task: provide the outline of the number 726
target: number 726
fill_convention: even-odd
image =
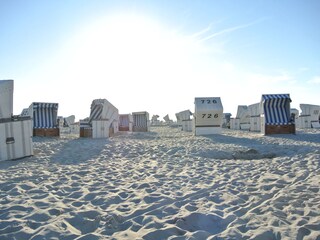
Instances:
[[[218,103],[216,102],[218,101],[214,99],[212,100],[208,99],[206,100],[201,100],[201,102],[203,105],[206,101],[208,105],[209,104],[212,102],[214,104]]]
[[[210,114],[202,114],[202,118],[206,118],[209,119],[213,117],[214,118],[218,118],[219,116],[219,114],[214,114],[208,113]]]

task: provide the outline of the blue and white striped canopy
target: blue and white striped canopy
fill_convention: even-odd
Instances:
[[[57,119],[58,103],[41,103],[37,102],[32,104],[33,110],[33,127],[36,128],[53,128],[57,127]]]
[[[108,118],[111,116],[107,117],[107,114],[108,112],[116,109],[112,104],[105,99],[94,99],[91,104],[89,121],[91,124],[92,120],[99,120]]]
[[[34,102],[33,105],[33,109],[46,108],[54,109],[57,110],[58,108],[58,103],[46,103],[38,102]]]
[[[103,103],[93,103],[91,106],[91,110],[89,120],[90,123],[93,120],[97,120],[101,119],[102,115],[103,107]]]
[[[262,95],[261,103],[262,105],[265,118],[265,124],[270,125],[282,125],[289,124],[290,122],[290,104],[291,100],[289,94],[265,94],[267,95]]]

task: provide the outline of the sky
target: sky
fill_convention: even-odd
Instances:
[[[102,98],[112,103],[122,114],[143,111],[147,111],[150,116],[159,114],[159,120],[169,113],[169,119],[176,120],[175,113],[186,110],[195,111],[194,98],[199,97],[221,97],[224,112],[236,116],[238,105],[248,105],[260,102],[262,94],[272,94],[289,93],[292,100],[291,108],[298,108],[301,103],[320,105],[320,0],[203,0],[199,1],[185,0],[112,0],[0,0],[0,80],[14,79],[13,114],[19,114],[33,102],[48,102],[59,103],[58,115],[66,117],[74,114],[77,120],[89,117],[91,101]]]

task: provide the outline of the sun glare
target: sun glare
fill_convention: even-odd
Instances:
[[[112,89],[121,89],[121,93],[125,93],[130,96],[135,105],[140,109],[157,107],[156,105],[172,104],[163,101],[176,101],[178,91],[180,98],[191,99],[183,94],[183,90],[185,86],[193,82],[197,82],[194,86],[195,95],[199,91],[206,95],[211,94],[211,89],[203,86],[217,78],[212,76],[211,66],[215,64],[212,60],[205,64],[202,56],[203,52],[196,38],[188,36],[162,25],[151,18],[128,14],[130,15],[115,15],[99,19],[83,27],[69,42],[63,52],[64,59],[62,75],[68,80],[66,84],[72,84],[76,82],[86,82],[86,96],[88,102],[92,98],[103,97],[107,95],[109,100],[114,100],[119,108],[123,109],[127,105],[117,91],[108,91]],[[132,90],[139,91],[143,89],[149,88],[141,94],[134,94]],[[145,99],[152,99],[152,106],[146,106]],[[162,95],[161,100],[155,101],[153,97]],[[185,100],[181,100],[181,104],[183,105]]]
[[[91,76],[94,74],[101,76],[111,76],[115,79],[130,77],[131,78],[135,77],[141,80],[150,76],[163,78],[164,68],[167,76],[167,74],[174,74],[186,62],[186,51],[183,50],[185,43],[174,32],[163,28],[160,24],[145,17],[132,15],[119,15],[101,19],[93,24],[89,25],[79,34],[72,41],[70,56],[73,60],[68,63],[71,68],[81,69],[82,76],[85,72]]]

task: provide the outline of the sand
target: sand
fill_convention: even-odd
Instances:
[[[264,136],[259,133],[224,129],[221,135],[195,136],[190,132],[183,132],[175,127],[161,126],[152,128],[148,133],[122,133],[108,139],[95,139],[79,138],[78,135],[66,134],[58,138],[34,137],[34,156],[14,161],[0,162],[0,239],[150,239],[284,239],[320,239],[320,130],[297,130],[297,135],[280,135]]]

